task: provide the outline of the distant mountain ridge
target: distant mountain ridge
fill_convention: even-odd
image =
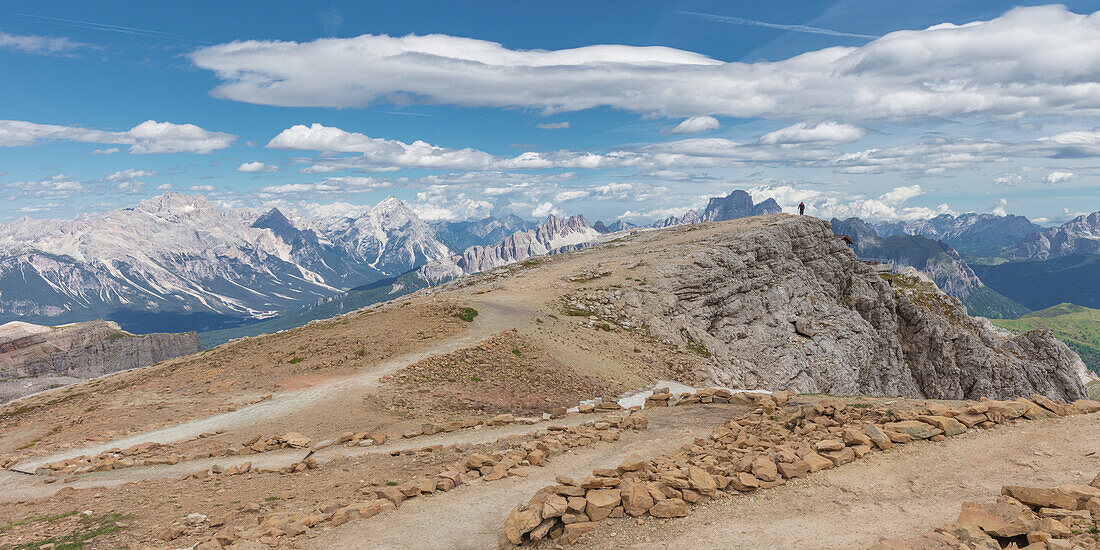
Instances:
[[[1026,308],[1008,299],[986,286],[962,257],[948,244],[919,235],[903,235],[879,236],[871,225],[855,217],[844,220],[832,219],[831,224],[834,234],[848,236],[852,241],[857,255],[862,259],[885,261],[901,266],[911,266],[929,275],[941,290],[963,302],[970,314],[997,318],[1014,317],[1029,312]]]
[[[1042,227],[1019,215],[1004,215],[967,213],[956,216],[944,214],[925,220],[886,222],[875,224],[874,228],[881,236],[904,235],[918,235],[945,242],[965,256],[994,256],[1007,247],[1013,245],[1028,236],[1043,231]]]
[[[1028,235],[1006,251],[1006,257],[1016,260],[1029,260],[1042,261],[1072,255],[1090,255],[1100,254],[1100,211],[1089,214],[1078,216],[1063,225]]]

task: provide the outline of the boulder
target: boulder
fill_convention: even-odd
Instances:
[[[817,453],[811,452],[801,458],[809,465],[810,472],[816,472],[825,469],[831,468],[834,466],[833,462]]]
[[[810,464],[803,459],[795,458],[793,462],[780,462],[778,465],[778,469],[784,478],[793,479],[806,477],[810,471]]]
[[[884,430],[905,434],[916,439],[927,439],[944,432],[940,429],[935,427],[927,423],[915,420],[903,420],[905,421],[887,423]]]
[[[943,416],[925,415],[917,416],[917,420],[934,426],[942,431],[945,436],[951,437],[962,433],[966,431],[966,426],[954,418]]]
[[[1068,416],[1074,413],[1074,409],[1073,406],[1063,403],[1054,401],[1041,394],[1033,393],[1031,400],[1046,409],[1060,416]]]
[[[995,537],[1012,537],[1025,534],[1036,529],[1038,523],[1038,517],[1028,508],[1022,505],[1008,502],[998,503],[986,503],[964,502],[957,523],[963,526],[974,526]]]
[[[751,474],[744,472],[739,472],[732,476],[729,485],[735,489],[742,492],[752,491],[760,488],[760,480]]]
[[[1077,499],[1073,497],[1052,489],[1017,486],[1004,486],[1001,493],[1013,498],[1026,505],[1038,508],[1050,508],[1077,509]]]
[[[592,521],[597,521],[605,518],[609,516],[614,508],[620,505],[621,501],[621,493],[619,489],[592,489],[587,492],[586,496],[587,504],[585,509],[586,513]]]
[[[877,447],[881,450],[887,450],[893,447],[894,444],[882,429],[873,424],[864,425],[864,432],[873,443]]]
[[[752,475],[760,480],[767,482],[776,481],[779,477],[779,473],[775,462],[770,457],[764,456],[758,456],[751,464],[751,470]]]
[[[521,506],[513,509],[509,514],[505,522],[505,535],[511,543],[517,545],[523,542],[523,535],[539,526],[542,520],[538,511],[525,506]]]
[[[620,488],[620,493],[623,509],[626,514],[637,517],[645,514],[655,503],[654,499],[644,484],[634,480],[630,479],[625,481]]]
[[[671,498],[657,501],[649,510],[650,515],[660,518],[664,518],[685,517],[688,512],[687,503],[683,500],[679,498]]]
[[[696,466],[689,466],[688,481],[690,487],[696,490],[703,495],[712,496],[717,493],[717,486],[714,477],[703,469]],[[772,463],[773,471],[776,466]]]
[[[562,544],[570,544],[577,541],[583,535],[593,531],[597,528],[598,524],[593,521],[584,521],[567,524],[564,528],[561,536],[558,542]]]
[[[289,432],[280,438],[283,442],[292,447],[299,448],[304,448],[309,446],[311,442],[310,438],[296,432]]]

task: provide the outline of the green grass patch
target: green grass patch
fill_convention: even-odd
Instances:
[[[689,342],[685,345],[687,349],[701,356],[708,358],[712,356],[711,352],[703,346],[694,342]]]
[[[1057,338],[1063,341],[1074,351],[1078,353],[1090,370],[1100,374],[1100,310],[1064,303],[1012,319],[997,319],[991,320],[995,325],[1018,333],[1036,329],[1044,329],[1051,330]]]
[[[78,550],[84,548],[86,543],[98,537],[122,530],[116,523],[129,517],[118,513],[110,513],[99,516],[81,518],[79,524],[73,531],[66,535],[54,537],[49,539],[26,543],[11,547],[11,550],[35,550],[46,544],[54,544],[55,550]],[[50,517],[40,518],[30,518],[24,523],[29,523],[37,521],[52,521],[77,514],[74,510],[68,513]]]
[[[581,317],[587,317],[596,315],[595,312],[588,310],[567,305],[563,309],[563,313],[568,316]]]
[[[291,364],[295,364],[299,363],[303,361],[303,358],[297,356],[293,356],[288,362]]]
[[[462,320],[466,322],[471,322],[477,317],[478,313],[476,309],[468,307],[460,307],[457,312],[455,316]]]
[[[514,348],[511,350],[514,355],[518,356],[522,356],[522,352],[518,348]]]

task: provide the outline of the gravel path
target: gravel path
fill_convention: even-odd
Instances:
[[[919,442],[897,447],[890,452],[879,453],[834,470],[826,470],[776,488],[713,502],[694,510],[689,517],[677,520],[647,520],[643,527],[624,522],[601,527],[597,537],[577,546],[578,550],[613,547],[637,549],[764,548],[790,550],[867,548],[881,537],[905,539],[932,532],[934,528],[957,519],[962,501],[994,501],[1003,485],[1054,486],[1067,483],[1088,484],[1100,469],[1100,421],[1095,414],[1023,423],[988,431],[971,431],[941,443]]]
[[[221,430],[247,427],[315,405],[335,393],[350,390],[362,390],[376,385],[382,377],[431,356],[449,353],[475,344],[496,333],[511,327],[511,320],[520,313],[514,309],[485,302],[478,302],[479,314],[468,329],[455,337],[414,353],[394,357],[370,367],[365,368],[355,375],[336,382],[304,389],[275,393],[271,399],[229,412],[186,421],[179,424],[124,437],[93,446],[76,448],[40,457],[19,465],[17,470],[32,474],[39,465],[83,455],[93,455],[115,448],[124,448],[148,442],[167,444],[194,438],[201,434]]]

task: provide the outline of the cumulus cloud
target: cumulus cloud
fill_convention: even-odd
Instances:
[[[156,172],[154,170],[126,169],[127,170],[118,171],[108,175],[103,180],[110,183],[125,182],[132,181],[141,178],[153,176]]]
[[[1077,176],[1075,173],[1066,171],[1052,171],[1043,178],[1044,182],[1051,185],[1062,183],[1076,178]]]
[[[993,180],[994,185],[1010,187],[1024,183],[1024,179],[1021,175],[1012,172],[1004,173],[997,176]]]
[[[567,121],[561,121],[563,122],[543,123],[539,123],[535,126],[540,129],[566,129],[570,128],[570,123]]]
[[[552,214],[556,215],[560,215],[561,212],[555,208],[553,203],[549,202],[543,202],[535,207],[532,211],[531,215],[536,218],[541,218]]]
[[[15,35],[0,31],[0,49],[6,49],[31,54],[54,55],[70,55],[77,50],[90,47],[89,44],[73,41],[63,37],[47,37],[31,35]]]
[[[889,120],[981,114],[991,116],[1062,114],[1087,115],[1100,112],[1096,90],[1100,82],[1100,16],[1072,13],[1062,5],[1014,8],[996,19],[959,25],[946,23],[924,29],[896,31],[857,47],[831,47],[776,61],[725,62],[692,52],[663,47],[600,45],[561,50],[512,50],[494,42],[442,35],[409,36],[364,35],[351,38],[327,38],[304,42],[249,40],[204,47],[189,54],[193,64],[210,71],[222,82],[211,91],[215,97],[267,105],[290,106],[356,107],[383,101],[415,101],[451,105],[531,108],[553,113],[603,107],[668,117],[716,115],[744,118],[799,119],[839,118],[850,121]]]
[[[990,213],[999,216],[1006,216],[1007,199],[1003,198],[998,198],[995,202],[991,209],[990,208]]]
[[[114,154],[120,152],[120,149],[116,147],[109,148],[92,150],[92,154],[98,154],[103,155]]]
[[[47,141],[66,141],[129,145],[129,151],[136,154],[157,153],[206,153],[229,147],[237,137],[226,133],[209,131],[192,124],[178,124],[148,120],[124,132],[106,131],[67,126],[39,124],[25,121],[0,120],[0,145],[9,147],[31,145]]]
[[[207,185],[196,185],[189,188],[190,191],[203,192],[211,192],[216,190],[215,186]]]
[[[63,174],[59,174],[51,177],[37,180],[18,181],[5,184],[8,188],[20,190],[25,196],[43,198],[68,198],[84,191],[86,187],[83,183]]]
[[[709,116],[695,116],[684,120],[670,130],[669,133],[676,134],[694,134],[716,129],[720,128],[720,123],[716,118]]]
[[[902,186],[877,196],[869,196],[859,193],[851,193],[840,190],[817,189],[801,186],[764,184],[751,187],[749,191],[757,201],[770,197],[775,199],[786,212],[797,211],[798,202],[805,202],[809,213],[822,218],[836,217],[841,219],[855,216],[868,220],[907,220],[926,219],[942,214],[955,214],[947,204],[940,204],[934,208],[904,205],[909,199],[923,194],[923,190],[918,186]]]
[[[331,192],[342,190],[339,186],[328,184],[315,182],[311,183],[288,184],[264,187],[259,190],[261,193],[280,194],[303,193]]]
[[[825,143],[841,143],[859,140],[866,134],[862,128],[849,124],[830,122],[823,122],[813,125],[802,122],[764,134],[760,139],[760,143],[767,144]]]
[[[239,172],[250,173],[270,173],[277,172],[280,168],[276,165],[271,165],[256,161],[251,162],[246,162],[239,165],[235,170]]]

